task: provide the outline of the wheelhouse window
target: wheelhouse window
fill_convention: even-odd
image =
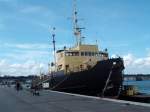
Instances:
[[[88,52],[88,56],[91,56],[92,53],[90,52]]]
[[[81,52],[81,56],[84,56],[84,52]]]
[[[86,52],[83,51],[82,52],[78,53],[80,52],[65,52],[65,56],[80,56],[78,55],[83,56],[88,56],[92,57],[90,56],[95,57],[93,56],[98,57],[103,57],[103,56],[107,57],[108,55],[108,53],[100,52],[88,52],[84,51]]]
[[[67,52],[66,51],[65,56],[79,56],[79,52]]]
[[[79,56],[79,52],[72,52],[72,56]]]
[[[100,56],[100,53],[98,52],[81,52],[81,56]]]
[[[85,56],[88,56],[88,52],[85,52]]]

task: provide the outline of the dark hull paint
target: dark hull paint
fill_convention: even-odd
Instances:
[[[123,76],[122,72],[124,68],[123,61],[121,58],[113,58],[115,59],[103,60],[105,61],[100,61],[92,68],[88,70],[83,71],[69,74],[70,75],[64,75],[63,73],[57,72],[52,75],[50,82],[50,86],[52,90],[67,92],[72,93],[83,94],[96,96],[97,94],[101,95],[106,83],[106,79],[107,80],[110,73],[111,69],[112,68],[112,73],[106,90],[104,95],[107,96],[117,96],[120,88],[122,84]],[[117,63],[114,66],[113,65],[113,63]],[[113,66],[113,69],[112,67]]]

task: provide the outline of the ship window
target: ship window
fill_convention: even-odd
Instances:
[[[94,56],[95,53],[93,52],[84,52],[86,53],[82,52],[81,51],[81,56]]]
[[[99,56],[103,56],[104,55],[100,52],[99,51]]]
[[[93,54],[90,52],[88,52],[88,56],[91,56]]]
[[[85,56],[88,56],[88,52],[85,52]]]
[[[99,53],[95,52],[95,56],[98,56],[98,54]]]
[[[79,52],[67,52],[66,51],[65,56],[79,56]]]
[[[79,52],[72,52],[73,56],[79,56]]]
[[[58,66],[58,70],[61,70],[62,68],[62,64]]]
[[[69,52],[66,52],[65,55],[66,56],[70,56],[73,55]]]
[[[95,56],[95,54],[96,53],[92,52],[92,56]]]
[[[84,56],[84,52],[81,52],[81,56]]]
[[[69,56],[69,53],[67,52],[66,51],[65,56]]]

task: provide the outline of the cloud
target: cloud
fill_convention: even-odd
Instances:
[[[24,75],[39,74],[41,68],[42,73],[43,72],[47,72],[48,70],[48,63],[52,61],[53,60],[52,45],[50,46],[51,45],[37,43],[35,44],[26,43],[22,44],[18,43],[4,43],[0,42],[0,46],[1,50],[4,49],[6,49],[5,52],[4,52],[0,54],[0,74],[5,75],[13,75],[17,76],[20,75]],[[58,48],[63,48],[64,44],[60,44],[56,46],[60,47]],[[6,51],[7,50],[9,51]]]
[[[49,63],[49,62],[53,56],[51,56],[52,54],[50,51],[49,46],[45,44],[22,44],[4,43],[0,42],[0,46],[1,52],[2,52],[4,53],[0,53],[0,66],[5,66],[3,65],[10,63],[8,64],[12,65],[7,67],[13,68],[17,67],[16,68],[20,66],[21,66],[23,62],[24,63],[23,65],[26,66],[27,66],[27,62],[28,60],[28,64],[30,60],[30,65],[34,65],[35,64],[31,63],[31,59],[34,62],[41,63],[39,62],[45,63]],[[11,70],[13,71],[14,69],[10,69],[8,68],[9,72]],[[4,69],[6,73],[7,73],[7,69]],[[29,68],[33,68],[32,67],[28,65]],[[0,72],[2,69],[3,68],[0,68]],[[11,63],[13,64],[10,64]]]
[[[8,44],[4,43],[6,44],[1,44],[2,49],[7,47],[8,51],[3,53],[4,54],[0,54],[1,57],[0,62],[0,74],[5,75],[15,75],[13,76],[26,75],[39,74],[40,70],[45,73],[45,72],[49,71],[47,69],[47,63],[49,63],[50,59],[50,52],[47,50],[44,49],[48,47],[44,44],[40,45],[41,44]]]
[[[132,54],[128,54],[124,56],[123,57],[125,66],[128,66],[133,64],[135,60],[135,58]]]
[[[35,75],[39,75],[40,72],[44,72],[44,73],[48,71],[47,64],[42,63],[38,63],[32,60],[28,60],[25,62],[21,64],[22,63],[11,63],[8,61],[4,60],[0,60],[0,74],[3,75],[9,75],[20,76]]]
[[[36,62],[49,63],[51,60],[52,62],[53,56],[52,52],[40,50],[39,51],[37,50],[28,50],[24,51],[20,50],[16,50],[16,51],[4,54],[3,55],[1,59],[5,58],[6,59],[13,63],[24,63],[28,60],[32,60]]]
[[[24,75],[39,74],[40,68],[42,72],[47,72],[48,70],[48,66],[47,68],[48,63],[52,61],[53,59],[52,46],[45,44],[39,44],[41,43],[33,44],[27,43],[23,44],[15,43],[4,43],[0,42],[0,47],[2,49],[0,50],[5,49],[6,52],[1,53],[0,56],[0,74],[5,75],[16,75],[14,76],[20,75]],[[64,45],[62,44],[57,45],[62,48],[63,48]]]
[[[150,48],[146,48],[147,53],[148,52],[147,56],[150,57]]]
[[[128,55],[123,56],[125,67],[125,72],[128,73],[135,74],[140,73],[144,73],[142,74],[146,73],[144,74],[150,73],[150,56],[148,55],[144,57],[139,57],[141,58],[134,56],[134,55],[130,53],[131,54],[126,54]]]
[[[7,64],[6,65],[6,60],[4,59],[2,60],[0,60],[0,67],[4,66],[2,65],[6,66]]]

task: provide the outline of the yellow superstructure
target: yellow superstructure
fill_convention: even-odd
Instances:
[[[97,45],[79,45],[77,46],[69,49],[59,50],[57,52],[57,71],[65,70],[64,71],[65,73],[76,72],[81,71],[87,69],[89,69],[94,66],[97,62],[98,61],[103,60],[107,60],[108,58],[108,54],[105,50],[105,52],[99,52],[98,47]]]

